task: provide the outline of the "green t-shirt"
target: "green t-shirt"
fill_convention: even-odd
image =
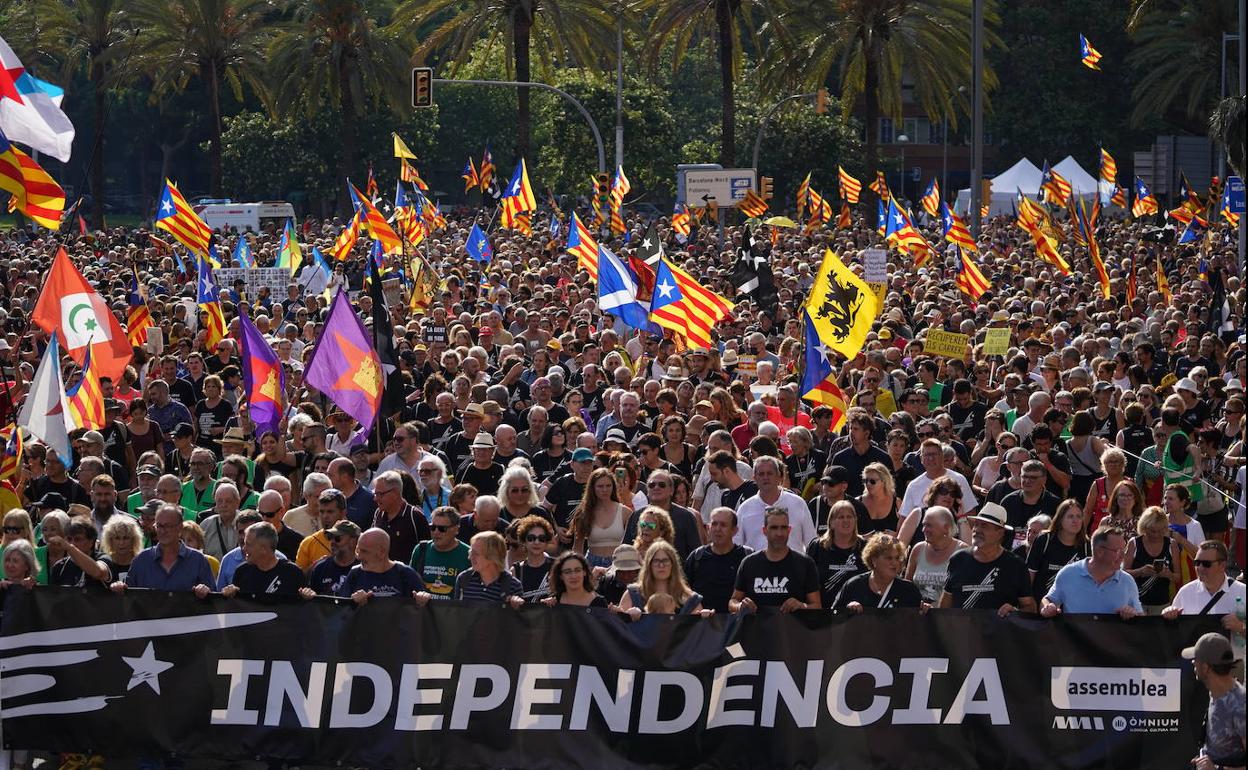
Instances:
[[[460,573],[469,568],[469,546],[462,542],[457,541],[455,549],[445,552],[438,551],[433,545],[432,541],[421,541],[414,550],[409,564],[421,576],[434,599],[450,600],[456,579]]]
[[[187,481],[182,486],[182,493],[180,504],[182,506],[184,519],[193,521],[197,519],[200,512],[214,507],[215,482],[210,483],[206,489],[201,492],[194,489],[194,481]]]
[[[942,405],[942,401],[944,388],[944,384],[940,382],[934,382],[932,386],[928,389],[929,410],[933,411],[937,409]]]

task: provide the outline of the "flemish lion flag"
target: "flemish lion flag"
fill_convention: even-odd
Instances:
[[[45,284],[34,309],[33,320],[39,327],[60,338],[66,351],[80,366],[85,362],[88,348],[101,377],[109,377],[116,381],[120,379],[133,354],[127,335],[103,298],[91,287],[70,260],[62,247],[57,253]]]
[[[850,270],[829,248],[821,264],[804,307],[822,344],[850,359],[855,358],[865,344],[867,335],[877,314],[878,303],[874,292],[868,284]]]

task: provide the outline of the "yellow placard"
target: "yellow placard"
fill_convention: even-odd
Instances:
[[[884,303],[888,285],[884,283],[868,282],[867,285],[871,288],[875,295],[877,300],[877,306],[876,317],[880,317],[884,311]]]
[[[1011,333],[1010,328],[990,328],[985,331],[985,337],[983,347],[983,353],[986,355],[998,355],[1003,356],[1007,354],[1010,344]]]
[[[954,358],[961,359],[965,356],[969,337],[964,334],[947,332],[939,330],[929,329],[924,342],[924,352],[929,355],[937,355]]]

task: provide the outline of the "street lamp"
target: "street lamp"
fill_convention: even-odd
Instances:
[[[905,188],[906,174],[905,164],[904,145],[909,142],[909,136],[903,133],[896,136],[896,142],[901,146],[900,151],[901,181],[900,188],[901,196],[903,200],[907,200]]]

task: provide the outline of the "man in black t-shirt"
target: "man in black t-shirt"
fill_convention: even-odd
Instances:
[[[561,528],[567,528],[572,511],[580,505],[589,476],[593,469],[593,452],[586,448],[578,448],[572,452],[570,463],[571,472],[563,474],[554,479],[545,495],[546,507],[550,509],[557,525]]]
[[[737,573],[734,591],[729,603],[729,611],[734,613],[753,612],[760,606],[776,607],[784,614],[801,609],[817,609],[821,606],[820,583],[814,561],[804,554],[791,550],[788,543],[791,528],[787,511],[781,508],[769,508],[765,513],[763,522],[767,543],[766,550],[747,555],[742,561]]]
[[[330,554],[320,559],[313,565],[308,578],[308,589],[315,595],[332,596],[337,595],[351,569],[360,562],[356,557],[356,548],[361,531],[357,524],[347,519],[342,519],[324,532],[330,544]]]
[[[237,568],[229,584],[222,588],[221,593],[228,598],[238,594],[296,596],[306,584],[305,574],[293,561],[277,559],[278,531],[269,522],[259,522],[249,526],[245,532],[242,547],[245,561]],[[196,596],[206,596],[210,589],[203,584],[194,588]]]
[[[743,559],[754,551],[749,548],[734,542],[738,524],[737,517],[732,508],[718,507],[712,511],[709,526],[709,543],[697,548],[685,559],[685,570],[690,586],[703,597],[702,607],[720,612],[727,612],[739,567]]]
[[[94,524],[84,519],[74,519],[65,529],[64,538],[53,536],[48,539],[48,546],[60,545],[68,554],[50,567],[48,581],[50,585],[82,588],[91,585],[102,587],[107,584],[112,575],[96,550],[98,532]]]
[[[1062,500],[1044,487],[1047,477],[1044,464],[1037,460],[1028,460],[1021,466],[1021,488],[1004,496],[999,504],[1006,510],[1007,522],[1016,534],[1026,529],[1027,523],[1034,515],[1043,514],[1054,516]]]
[[[967,379],[959,379],[953,385],[953,401],[947,406],[947,412],[953,423],[953,430],[962,442],[971,443],[983,434],[988,406],[983,402],[974,400],[973,385]]]
[[[505,469],[501,464],[495,462],[495,445],[492,435],[482,431],[477,433],[471,445],[471,458],[462,463],[455,471],[454,475],[456,484],[470,484],[476,488],[480,494],[492,494],[497,490]]]
[[[991,609],[1003,617],[1016,610],[1032,613],[1036,612],[1035,600],[1030,593],[1029,577],[1025,563],[1002,544],[1011,533],[1005,509],[999,505],[988,503],[981,507],[977,515],[969,517],[972,523],[972,548],[955,553],[949,560],[948,574],[939,604],[940,608]]]

